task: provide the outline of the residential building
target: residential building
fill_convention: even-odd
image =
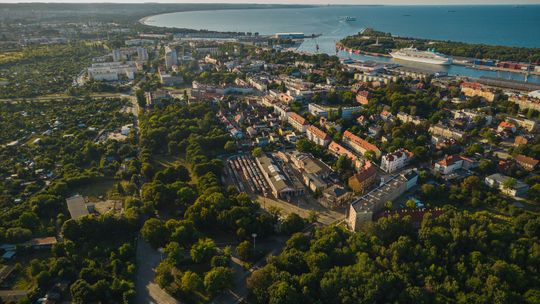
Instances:
[[[329,135],[325,132],[312,125],[307,128],[306,133],[306,137],[311,141],[320,146],[327,146],[331,141],[331,139]]]
[[[320,117],[319,122],[321,126],[322,127],[327,130],[330,131],[330,130],[334,130],[341,133],[342,127],[341,125],[336,122],[330,121],[326,118],[324,117]]]
[[[399,112],[396,117],[404,123],[408,123],[411,122],[416,125],[418,125],[426,121],[425,119],[421,119],[420,117],[407,114],[403,112]]]
[[[414,154],[406,149],[402,148],[397,150],[392,153],[389,153],[381,157],[381,170],[382,170],[388,173],[392,173],[404,167],[409,164],[410,160],[414,157]]]
[[[133,80],[135,76],[137,69],[135,63],[131,62],[108,62],[104,63],[93,63],[87,70],[89,78],[99,81],[118,81],[123,76],[129,80]]]
[[[465,82],[461,84],[461,91],[465,96],[470,97],[478,96],[484,98],[485,100],[489,102],[493,102],[495,98],[495,93],[492,91],[486,88],[481,84],[479,83]]]
[[[520,154],[515,157],[515,161],[522,167],[526,170],[529,171],[533,171],[537,166],[539,162],[539,160],[523,155]]]
[[[319,192],[327,188],[329,184],[327,180],[330,175],[332,171],[325,163],[318,159],[308,154],[304,153],[296,152],[291,153],[287,154],[280,153],[282,158],[287,161],[291,160],[290,161],[293,165],[301,174],[303,183],[313,192]]]
[[[137,47],[137,56],[139,61],[141,61],[146,62],[149,58],[147,49],[143,47]]]
[[[393,117],[392,113],[386,110],[383,110],[380,114],[381,119],[386,122],[392,120],[393,118]]]
[[[369,98],[369,92],[367,91],[359,91],[356,96],[356,101],[361,104],[364,105],[368,105],[369,101],[368,96]]]
[[[535,131],[538,127],[538,123],[536,120],[532,119],[528,119],[520,117],[507,117],[506,120],[507,121],[516,125],[530,132],[531,132]]]
[[[373,220],[374,216],[382,210],[386,202],[393,201],[417,184],[418,176],[417,172],[414,170],[410,170],[406,172],[392,176],[388,181],[374,189],[368,193],[358,198],[351,203],[346,220],[348,225],[351,230],[355,231],[359,230],[360,226],[365,223]]]
[[[540,98],[531,96],[515,95],[508,97],[508,101],[518,104],[520,110],[526,110],[531,109],[535,110],[540,111]]]
[[[308,127],[308,125],[305,119],[300,115],[294,112],[287,112],[287,120],[290,125],[297,130],[303,133],[305,133]]]
[[[492,188],[498,188],[502,193],[516,197],[525,196],[529,189],[528,185],[518,180],[514,179],[513,183],[508,181],[511,177],[497,173],[486,177],[485,180],[485,184]]]
[[[334,141],[333,141],[329,144],[328,148],[329,152],[334,155],[338,157],[343,155],[344,156],[348,157],[352,161],[355,168],[357,169],[361,168],[362,165],[363,167],[363,162],[352,152],[346,148]]]
[[[165,65],[168,70],[172,69],[172,67],[177,65],[178,63],[178,56],[175,48],[171,48],[170,46],[166,46],[165,49]]]
[[[512,123],[504,121],[503,121],[498,125],[497,130],[498,133],[502,132],[509,131],[513,133],[517,130],[515,125]]]
[[[468,124],[472,123],[479,119],[484,119],[484,124],[485,126],[489,126],[492,122],[493,118],[491,115],[487,115],[483,113],[476,111],[465,109],[461,109],[463,110],[453,110],[452,112],[454,115],[454,119],[462,119],[466,120]]]
[[[308,111],[313,115],[319,117],[323,117],[327,118],[332,117],[340,117],[344,119],[351,119],[354,112],[360,111],[363,108],[359,106],[351,107],[335,107],[319,105],[311,102],[308,106]]]
[[[476,162],[468,158],[462,156],[456,155],[450,155],[436,162],[434,166],[434,170],[442,175],[446,175],[451,174],[460,169],[464,169],[466,170],[472,168],[476,166]]]
[[[148,106],[152,106],[159,105],[162,100],[166,99],[170,99],[171,97],[168,92],[169,91],[161,90],[155,90],[157,91],[147,92],[145,93],[146,97],[146,103]]]
[[[364,165],[360,168],[358,173],[349,178],[348,183],[349,187],[356,193],[362,194],[368,190],[377,183],[377,171],[374,165],[370,161],[366,161]]]
[[[378,158],[381,156],[381,152],[378,148],[378,147],[355,135],[351,132],[349,131],[345,131],[343,137],[343,142],[356,152],[362,154],[360,155],[365,155],[366,151],[370,151],[374,152],[376,157]]]
[[[429,128],[429,132],[433,135],[438,135],[447,138],[451,138],[457,140],[462,139],[465,135],[465,133],[461,131],[447,127],[441,124],[435,124],[437,125],[433,125]]]
[[[163,69],[159,67],[158,72],[161,83],[165,86],[176,86],[182,84],[184,80],[183,79],[182,75],[176,74],[178,75],[172,75],[168,73]]]
[[[343,187],[339,185],[335,184],[330,187],[326,189],[322,192],[322,198],[320,201],[325,207],[333,209],[343,207],[352,197],[352,192],[348,191]]]

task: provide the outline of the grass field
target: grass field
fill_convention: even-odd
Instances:
[[[4,64],[9,63],[9,62],[18,60],[22,58],[23,58],[23,53],[19,51],[14,51],[16,52],[6,52],[0,53],[0,64]]]
[[[111,193],[115,188],[116,180],[108,178],[104,178],[94,182],[89,185],[85,186],[79,187],[72,189],[71,193],[72,195],[79,194],[85,197],[88,201],[93,202],[100,201],[106,199],[116,199],[115,195]]]

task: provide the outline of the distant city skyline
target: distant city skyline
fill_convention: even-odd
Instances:
[[[161,0],[157,1],[137,0],[99,0],[95,1],[81,0],[58,0],[54,1],[46,0],[1,0],[0,3],[32,3],[36,2],[45,3],[127,3],[125,4],[134,3],[220,3],[243,4],[306,4],[323,5],[327,4],[334,5],[418,5],[507,5],[515,5],[540,4],[540,0],[522,0],[518,1],[498,0],[475,0],[471,1],[461,0],[442,0],[438,1],[426,0],[380,0],[376,1],[372,0],[341,0],[337,1],[319,0],[243,0],[191,0],[187,1],[177,0]]]

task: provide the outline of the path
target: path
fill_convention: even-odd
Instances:
[[[136,288],[137,295],[135,303],[140,304],[180,304],[180,302],[176,300],[168,294],[154,282],[155,276],[155,269],[160,262],[161,258],[160,253],[152,248],[149,244],[140,237],[139,236],[137,243],[137,253],[136,251],[137,261]]]
[[[20,299],[27,295],[30,292],[27,290],[0,290],[0,301],[7,302],[16,302]]]
[[[300,198],[296,199],[296,201],[291,203],[278,199],[258,195],[254,197],[259,203],[263,209],[267,210],[271,207],[275,207],[280,208],[282,212],[281,215],[284,216],[295,213],[304,218],[308,217],[311,211],[316,211],[318,214],[318,222],[324,225],[330,225],[345,219],[345,215],[344,212],[340,212],[328,209],[317,203],[313,203],[313,200],[308,200]]]
[[[273,237],[271,242],[267,241],[257,243],[257,247],[266,247],[266,249],[271,249],[269,253],[263,257],[249,269],[245,270],[242,266],[242,261],[235,257],[231,257],[231,267],[234,271],[234,286],[223,294],[216,298],[210,303],[215,304],[236,304],[244,302],[248,295],[248,291],[246,281],[253,271],[264,266],[266,264],[267,258],[271,255],[278,255],[284,247],[288,238],[286,237],[281,236],[277,237]]]

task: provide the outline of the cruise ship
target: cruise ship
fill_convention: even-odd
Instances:
[[[413,61],[423,63],[441,65],[448,65],[452,64],[452,58],[440,53],[436,53],[434,49],[429,49],[426,51],[420,51],[415,48],[411,47],[409,48],[403,48],[399,50],[391,52],[390,55],[394,58],[409,61]]]

